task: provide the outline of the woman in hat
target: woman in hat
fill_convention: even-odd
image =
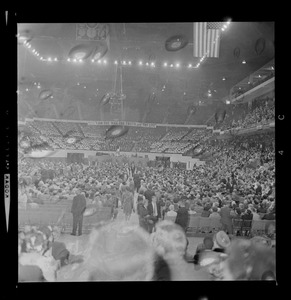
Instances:
[[[230,239],[228,235],[224,231],[220,231],[213,235],[213,243],[214,243],[213,247],[213,251],[220,252],[225,252],[226,250],[230,245]]]

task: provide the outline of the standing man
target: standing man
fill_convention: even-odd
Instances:
[[[149,222],[148,229],[149,233],[152,233],[154,229],[156,223],[158,222],[159,218],[158,213],[158,209],[157,204],[156,197],[157,196],[153,195],[149,198],[144,197],[148,200],[147,210],[150,216],[149,220],[152,222]]]
[[[148,226],[149,225],[148,220],[150,216],[148,212],[146,207],[147,201],[144,197],[145,196],[139,195],[137,201],[137,213],[139,217],[139,226],[144,229],[144,230],[148,232],[149,231]]]
[[[180,201],[179,202],[179,209],[178,209],[176,218],[175,223],[179,225],[183,228],[184,232],[186,232],[189,220],[189,215],[188,211],[185,206],[185,202],[182,200]]]
[[[76,195],[73,199],[73,201],[71,211],[73,215],[73,229],[71,235],[76,235],[77,227],[78,229],[79,236],[82,235],[83,214],[86,208],[86,198],[81,193],[79,189],[76,191]]]
[[[228,233],[229,234],[233,234],[232,218],[233,218],[231,214],[230,203],[225,203],[223,207],[221,209],[219,213],[221,217],[222,230]]]
[[[139,170],[138,172],[137,172],[133,174],[133,178],[135,189],[137,192],[138,192],[141,186],[141,178]]]

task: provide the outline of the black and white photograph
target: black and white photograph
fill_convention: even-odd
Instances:
[[[276,253],[276,157],[275,124],[284,120],[284,114],[275,117],[275,22],[238,21],[227,16],[223,18],[190,20],[178,22],[33,23],[17,22],[17,148],[17,178],[18,282],[22,284],[40,282],[70,282],[213,281],[268,281],[277,282]]]

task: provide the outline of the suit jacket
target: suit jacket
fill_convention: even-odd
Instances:
[[[179,225],[183,228],[186,229],[187,225],[188,227],[189,215],[188,210],[184,207],[180,207],[177,212],[177,214],[176,218],[175,223]]]
[[[153,205],[152,201],[148,203],[147,208],[148,213],[152,218],[150,219],[157,219],[159,216],[159,212],[158,205],[156,202],[157,211],[157,215],[155,218],[153,215]]]
[[[72,207],[71,208],[71,212],[76,215],[80,215],[81,214],[85,211],[86,207],[86,200],[84,196],[80,194],[81,195],[76,195],[73,199]]]
[[[230,213],[231,211],[232,210],[228,207],[222,207],[219,213],[220,213],[221,219],[221,223],[227,225],[231,225],[232,223],[232,217]]]
[[[201,217],[209,217],[211,213],[210,213],[209,209],[207,212],[207,210],[203,210],[201,214]]]
[[[151,200],[153,195],[156,194],[151,190],[147,189],[144,193],[144,195],[147,200]]]
[[[142,223],[146,224],[147,223],[145,217],[149,214],[147,209],[142,203],[138,203],[137,207],[137,211],[139,218],[140,225]]]

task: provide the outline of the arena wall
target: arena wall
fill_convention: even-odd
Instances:
[[[192,158],[188,156],[184,156],[181,154],[176,154],[154,153],[145,153],[147,152],[142,153],[124,152],[120,152],[120,155],[124,155],[130,157],[134,155],[138,155],[136,156],[141,157],[147,158],[152,161],[156,160],[156,157],[170,157],[170,161],[173,162],[179,162],[186,163],[186,166],[187,170],[192,170],[195,165],[200,165],[205,163],[204,161],[200,161],[199,159]],[[96,151],[91,151],[83,150],[85,151],[77,150],[58,150],[53,153],[50,157],[51,158],[66,158],[68,152],[73,153],[84,153],[84,157],[87,158],[90,156],[96,156]],[[102,152],[116,155],[116,151],[102,151]]]

